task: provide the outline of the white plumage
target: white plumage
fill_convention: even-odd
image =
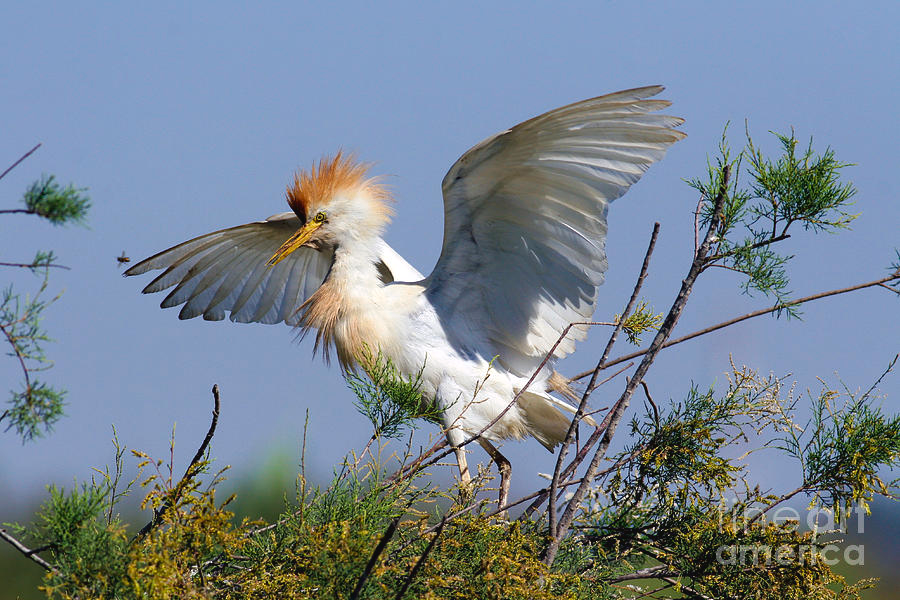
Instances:
[[[336,350],[343,367],[353,368],[364,344],[379,350],[407,375],[423,371],[423,392],[444,409],[448,439],[455,447],[471,432],[492,440],[533,436],[550,449],[564,437],[570,419],[556,408],[573,409],[549,394],[552,359],[518,401],[493,427],[481,430],[505,408],[533,374],[568,323],[589,320],[596,309],[597,291],[607,267],[605,248],[608,204],[622,194],[684,134],[675,129],[683,120],[656,113],[670,103],[649,99],[664,88],[653,86],[614,93],[556,109],[489,138],[467,151],[451,168],[442,182],[445,211],[443,250],[433,272],[425,278],[380,238],[391,214],[384,188],[364,175],[367,168],[342,155],[323,160],[308,173],[300,173],[288,190],[288,201],[295,212],[201,236],[153,256],[125,272],[129,276],[160,268],[165,270],[144,289],[145,294],[176,286],[162,302],[163,307],[183,305],[179,317],[221,320],[228,311],[235,322],[285,323],[317,332],[317,343]],[[585,328],[575,328],[556,349],[554,359],[567,355],[586,334]]]

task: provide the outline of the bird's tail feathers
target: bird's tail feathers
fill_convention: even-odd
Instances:
[[[526,391],[519,396],[518,406],[524,414],[532,434],[543,445],[552,452],[556,445],[563,442],[567,434],[571,418],[561,411],[571,414],[576,413],[576,408],[547,394]],[[596,428],[597,424],[591,417],[585,416],[582,421]]]

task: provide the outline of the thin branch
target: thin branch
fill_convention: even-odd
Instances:
[[[591,392],[595,391],[597,389],[601,386],[607,383],[628,369],[635,363],[631,362],[623,366],[612,374],[593,386],[593,388],[590,388]]]
[[[422,464],[425,460],[436,452],[447,446],[448,442],[445,436],[433,444],[427,451],[420,453],[418,457],[412,462],[402,467],[395,473],[388,478],[389,483],[402,478],[404,475],[413,473],[419,470],[420,466],[425,467]],[[440,456],[434,460],[438,460],[449,454],[449,451]]]
[[[32,388],[30,378],[30,370],[25,361],[26,358],[24,354],[20,349],[16,339],[8,329],[2,324],[0,324],[0,331],[4,334],[12,348],[22,370],[25,381],[26,394],[30,394]]]
[[[396,600],[402,600],[403,597],[437,541],[441,534],[446,523],[446,519],[442,519],[432,539],[431,539],[406,579],[402,587],[396,596]]]
[[[727,195],[727,186],[731,170],[730,165],[725,165],[723,173],[722,183],[714,202],[712,214],[709,220],[709,227],[702,243],[693,258],[688,273],[674,302],[648,350],[632,376],[615,407],[608,416],[610,420],[603,437],[589,465],[582,482],[568,502],[556,530],[551,532],[551,538],[542,555],[542,561],[548,566],[552,565],[562,538],[568,530],[582,501],[599,467],[599,463],[606,453],[620,421],[637,386],[644,377],[676,325],[683,311],[696,280],[706,263],[714,235],[722,216],[722,208]],[[596,379],[596,368],[591,380]]]
[[[360,594],[365,583],[383,551],[395,532],[402,515],[397,515],[391,522],[373,552],[361,576],[358,581],[356,586],[350,597],[350,600],[358,600]]]
[[[567,480],[581,464],[587,456],[593,446],[599,440],[609,423],[610,416],[615,410],[614,404],[602,422],[597,426],[583,446],[577,451],[576,455],[563,471],[560,476],[560,480]],[[530,505],[525,510],[518,520],[524,520],[540,506],[549,495],[549,487],[533,495],[539,497]],[[600,383],[595,385],[595,388],[610,380],[634,364],[630,363]],[[564,484],[558,484],[566,488],[571,482]]]
[[[549,487],[542,488],[525,496],[498,507],[491,511],[483,514],[483,519],[489,519],[514,507],[540,496],[545,496],[549,491]],[[441,522],[452,522],[459,517],[470,512],[476,508],[482,507],[487,501],[482,500],[443,518]],[[398,549],[394,551],[393,556],[397,555],[415,542],[415,540],[410,540],[401,545]],[[439,523],[424,530],[417,535],[424,536],[437,530],[441,525],[440,521]],[[561,488],[569,487],[573,485],[577,485],[581,483],[582,479],[570,480],[560,484]]]
[[[670,577],[662,577],[663,580],[672,585],[678,585],[680,590],[682,593],[686,592],[696,596],[702,600],[715,600],[711,597],[706,595],[699,592],[691,587],[685,585],[679,582],[675,579]]]
[[[701,210],[704,200],[703,194],[699,199],[696,207],[694,213],[694,243],[693,250],[695,255],[699,247],[699,238],[700,216]]]
[[[593,446],[600,440],[616,407],[615,403],[602,422],[597,426],[583,446],[576,454],[574,458],[560,475],[559,480],[566,480],[577,468],[585,459]],[[548,487],[536,494],[538,497],[523,513],[520,517],[520,520],[524,520],[544,502],[547,497],[549,497],[550,488]],[[558,484],[558,487],[567,487],[569,483],[564,484]]]
[[[574,416],[571,421],[561,448],[557,456],[550,488],[548,509],[549,519],[549,531],[551,536],[555,535],[557,525],[556,502],[556,488],[559,482],[563,463],[577,431],[579,422],[583,416],[587,401],[593,389],[598,376],[611,351],[626,320],[636,304],[639,293],[648,272],[649,264],[658,236],[660,225],[657,221],[654,225],[639,276],[636,282],[631,296],[615,328],[612,333],[605,349],[593,372]]]
[[[5,267],[15,267],[36,269],[39,268],[58,268],[66,270],[71,270],[67,266],[50,263],[46,264],[24,263],[16,263],[0,262],[0,266]]]
[[[667,577],[677,577],[679,573],[672,571],[667,565],[659,565],[642,569],[630,573],[609,578],[604,581],[611,583],[642,579],[661,579]]]
[[[754,243],[746,248],[736,248],[744,251],[756,249],[773,244],[774,243],[788,239],[792,236],[786,233],[786,228],[781,234],[759,242]],[[735,250],[712,256],[707,259],[710,263],[735,254]],[[711,264],[707,266],[715,266]]]
[[[642,380],[640,384],[642,387],[646,397],[652,408],[654,413],[654,418],[657,430],[659,429],[660,420],[659,415],[659,410],[650,393],[648,386],[646,382]]]
[[[506,414],[517,402],[521,396],[533,382],[552,357],[556,349],[568,334],[572,327],[579,326],[592,326],[596,325],[615,326],[615,323],[607,322],[583,321],[568,324],[544,358],[535,370],[530,378],[516,394],[510,402],[490,421],[477,432],[471,435],[457,446],[448,448],[426,462],[422,463],[421,456],[403,471],[411,473],[432,465],[436,463],[457,449],[462,448],[477,440]],[[395,474],[396,478],[402,474]]]
[[[666,342],[661,348],[666,348],[738,323],[749,319],[768,314],[801,304],[832,296],[851,292],[870,287],[881,286],[887,282],[900,279],[900,273],[896,272],[883,278],[860,284],[810,295],[802,298],[745,314]],[[650,349],[635,352],[616,358],[603,366],[607,368],[638,357],[645,355]],[[572,377],[572,381],[578,380],[591,375],[593,371],[585,371]]]
[[[43,144],[39,143],[30,150],[23,155],[9,167],[0,175],[0,180],[4,177],[11,171],[38,149],[41,145]],[[1,212],[8,212],[6,211],[0,211]],[[16,211],[9,211],[12,212],[18,212]]]
[[[792,491],[778,498],[765,507],[765,508],[753,517],[747,525],[751,524],[759,519],[773,508],[778,505],[792,498],[798,494],[809,490],[810,488],[808,485],[804,484]]]
[[[58,575],[59,571],[53,566],[36,554],[42,549],[30,549],[20,542],[5,529],[0,528],[0,537],[15,548],[22,554],[46,570]]]
[[[884,283],[879,283],[878,285],[898,295],[900,295],[900,290],[894,288],[889,286]]]
[[[212,392],[214,399],[214,407],[210,426],[204,439],[188,466],[183,476],[179,482],[175,487],[172,497],[168,498],[163,504],[155,513],[153,519],[144,526],[135,536],[132,540],[138,539],[144,536],[154,528],[159,525],[167,511],[171,508],[177,499],[178,491],[184,483],[192,477],[196,466],[202,459],[215,432],[220,412],[220,398],[218,384],[213,384]]]

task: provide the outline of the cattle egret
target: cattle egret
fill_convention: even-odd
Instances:
[[[445,218],[442,252],[430,276],[424,277],[381,238],[392,214],[390,194],[378,179],[367,177],[367,166],[340,152],[295,175],[285,194],[292,212],[196,237],[132,266],[126,276],[164,269],[142,292],[153,293],[175,286],[160,305],[165,308],[182,305],[178,318],[230,319],[238,322],[285,323],[316,334],[316,345],[326,357],[332,349],[344,370],[357,369],[362,352],[377,350],[406,377],[421,373],[421,392],[442,410],[444,431],[457,456],[462,481],[469,478],[461,442],[474,433],[501,471],[501,504],[505,503],[510,465],[490,441],[534,437],[551,451],[566,435],[574,407],[550,395],[567,387],[552,366],[586,336],[586,327],[575,327],[544,361],[567,324],[591,319],[607,265],[605,250],[608,203],[621,196],[684,134],[674,129],[684,120],[656,113],[671,103],[652,98],[664,88],[652,86],[618,92],[557,108],[493,136],[470,148],[449,170],[442,183]]]

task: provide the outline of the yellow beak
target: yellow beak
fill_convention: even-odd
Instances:
[[[272,257],[267,261],[267,265],[271,267],[275,265],[290,254],[308,242],[316,230],[321,226],[321,222],[316,222],[311,220],[304,225],[280,247]]]

